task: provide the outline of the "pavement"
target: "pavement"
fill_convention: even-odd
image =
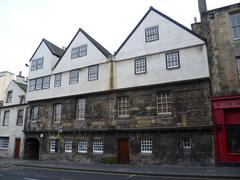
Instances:
[[[32,167],[40,168],[55,169],[69,170],[80,171],[96,172],[111,173],[125,174],[142,175],[153,176],[176,177],[194,177],[199,178],[199,177],[203,178],[236,179],[240,180],[240,167],[166,167],[154,165],[138,166],[131,165],[107,164],[84,163],[74,162],[45,161],[37,160],[20,160],[4,158],[0,158],[0,166],[8,166],[13,165],[17,166]]]

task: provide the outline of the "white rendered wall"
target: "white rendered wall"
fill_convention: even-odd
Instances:
[[[52,71],[52,69],[58,59],[56,56],[52,55],[52,54],[49,49],[46,45],[44,41],[43,40],[38,49],[31,60],[30,64],[29,69],[28,79],[33,79],[39,77],[50,75]],[[32,60],[44,57],[43,64],[43,68],[37,70],[31,71],[31,64]]]
[[[132,35],[118,53],[115,58],[117,60],[127,59],[148,54],[153,54],[158,52],[162,52],[192,46],[200,44],[205,44],[205,42],[195,36],[162,16],[153,11],[151,11],[148,15]],[[150,42],[145,42],[145,29],[154,26],[159,26],[159,40]]]
[[[4,150],[0,149],[0,156],[3,157],[9,157],[13,158],[14,157],[15,149],[15,140],[16,138],[20,138],[21,140],[20,149],[20,153],[19,155],[21,159],[23,157],[24,143],[24,132],[23,134],[25,115],[26,109],[26,105],[20,105],[22,106],[18,106],[6,108],[1,108],[0,111],[0,137],[9,137],[9,145],[7,150]],[[21,126],[17,126],[16,124],[18,111],[19,110],[22,109],[24,110],[23,120],[23,124]],[[9,125],[7,126],[2,126],[4,113],[5,110],[9,110],[10,111],[9,118]]]
[[[58,64],[54,70],[54,73],[57,73],[67,71],[78,68],[89,66],[95,64],[103,63],[108,61],[106,57],[84,36],[81,31],[77,34],[77,35],[73,41],[70,45]],[[83,45],[87,45],[87,56],[80,57],[73,59],[71,59],[71,52],[72,48],[78,47]]]
[[[59,87],[54,87],[54,82],[55,76],[54,74],[51,76],[50,87],[49,89],[45,89],[33,91],[28,91],[27,96],[27,101],[31,101],[43,99],[61,97],[75,95],[88,93],[109,90],[110,78],[110,63],[106,63],[102,64],[99,64],[99,75],[98,80],[88,81],[88,67],[82,68],[80,69],[79,74],[79,82],[75,84],[69,84],[69,79],[70,73],[69,71],[65,72],[62,73],[62,77],[61,86]]]
[[[6,100],[4,98],[4,94],[5,90],[8,86],[14,77],[14,74],[13,74],[9,72],[0,72],[0,101]]]
[[[115,66],[116,72],[116,81],[115,85],[116,89],[132,87],[166,83],[180,81],[196,79],[204,78],[209,77],[208,64],[207,60],[206,45],[201,45],[203,46],[199,46],[183,49],[179,49],[180,64],[180,68],[174,69],[166,69],[166,60],[165,53],[162,53],[146,56],[147,69],[147,73],[139,74],[136,75],[134,71],[134,58],[132,59],[121,61],[117,61]]]

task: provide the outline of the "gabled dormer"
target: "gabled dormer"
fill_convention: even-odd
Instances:
[[[204,39],[199,36],[192,31],[187,28],[164,14],[158,11],[152,7],[150,8],[133,30],[122,44],[118,49],[115,54],[115,59],[119,60],[137,57],[143,56],[149,54],[153,54],[178,49],[194,46],[201,44],[205,44]]]
[[[39,77],[50,75],[53,68],[56,64],[57,62],[64,52],[64,50],[63,50],[52,43],[45,39],[43,39],[40,43],[36,50],[30,59],[29,68],[29,76],[28,74],[29,79],[33,79]]]
[[[107,62],[109,57],[111,56],[111,53],[108,51],[100,44],[93,38],[82,29],[80,28],[68,46],[63,55],[56,64],[54,68],[54,73],[58,73],[72,70],[73,69],[79,69],[81,68],[99,64]]]

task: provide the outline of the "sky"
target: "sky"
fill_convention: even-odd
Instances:
[[[189,28],[190,28],[196,16],[199,22],[198,0],[0,0],[0,71],[9,71],[17,75],[19,71],[22,71],[24,76],[27,76],[28,69],[25,65],[30,59],[36,49],[43,38],[45,38],[60,48],[67,47],[79,28],[83,29],[91,36],[112,53],[117,50],[122,43],[151,6],[180,23]],[[208,10],[240,2],[240,0],[206,0]]]

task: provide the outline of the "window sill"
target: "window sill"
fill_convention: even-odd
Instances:
[[[8,151],[8,148],[0,148],[0,150],[7,151]]]
[[[167,112],[165,113],[157,113],[158,116],[161,116],[164,115],[162,116],[167,115],[172,115],[172,112]]]
[[[104,154],[102,153],[104,152],[93,152],[93,154],[100,155]]]
[[[82,152],[78,151],[79,154],[87,154],[87,152],[83,151]]]
[[[152,155],[152,152],[141,152],[141,155],[148,155],[146,156]]]
[[[129,115],[126,115],[122,116],[118,116],[119,119],[129,118],[131,116]]]

